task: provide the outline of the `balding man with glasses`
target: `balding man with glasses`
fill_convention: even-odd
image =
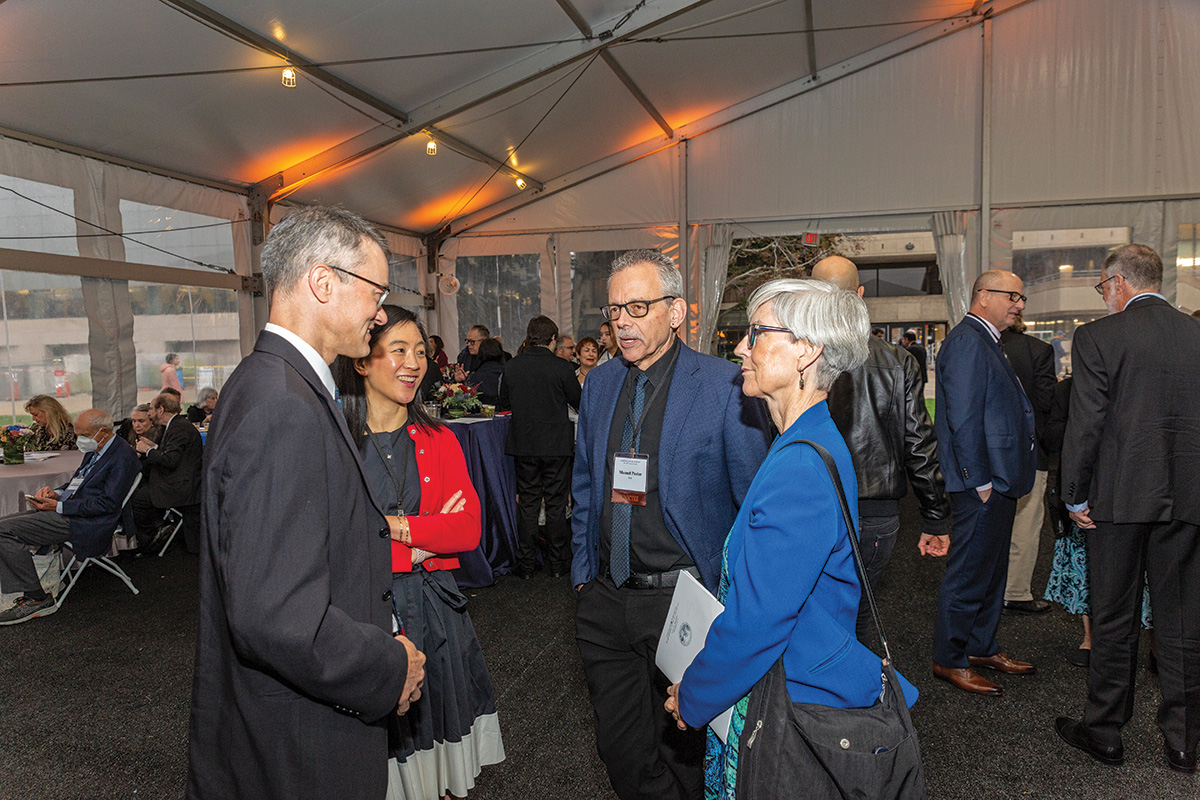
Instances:
[[[577,591],[577,640],[595,714],[597,746],[617,795],[622,798],[697,798],[702,796],[703,733],[679,730],[662,710],[668,684],[654,664],[658,641],[679,575],[687,570],[716,595],[724,540],[767,449],[769,424],[761,402],[744,397],[737,366],[696,352],[680,342],[675,333],[687,317],[681,276],[671,258],[651,249],[625,252],[614,261],[608,283],[608,304],[600,309],[613,326],[622,356],[592,369],[582,391],[572,489],[574,500],[572,581]]]
[[[983,273],[972,287],[970,312],[944,339],[936,365],[936,400],[935,429],[946,488],[950,492],[953,524],[947,568],[938,599],[932,672],[961,690],[986,695],[1000,695],[1004,689],[975,671],[984,668],[1007,674],[1024,675],[1034,673],[1034,665],[1012,659],[1002,652],[995,638],[1001,617],[1013,523],[1018,499],[1032,490],[1036,468],[1034,410],[1000,344],[1000,333],[1013,323],[1026,304],[1021,279],[1009,271],[994,270]]]

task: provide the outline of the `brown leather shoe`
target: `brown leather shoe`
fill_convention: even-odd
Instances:
[[[949,668],[933,661],[932,671],[935,676],[950,683],[961,690],[973,693],[995,696],[1000,696],[1003,692],[1002,687],[987,680],[970,668]]]
[[[1006,674],[1023,675],[1036,673],[1036,666],[1030,663],[1017,661],[1000,652],[992,656],[986,657],[969,656],[968,660],[971,667],[979,667],[992,669]]]

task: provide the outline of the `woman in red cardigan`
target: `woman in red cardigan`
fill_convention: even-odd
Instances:
[[[360,359],[338,358],[333,367],[349,429],[360,449],[373,495],[384,508],[392,534],[393,604],[399,628],[427,657],[425,683],[419,700],[398,721],[400,734],[389,764],[389,797],[432,800],[449,796],[465,797],[482,766],[503,761],[504,754],[492,685],[466,606],[466,600],[449,571],[458,566],[457,554],[478,547],[481,530],[479,500],[469,478],[462,450],[454,434],[426,414],[418,391],[427,368],[425,332],[414,314],[396,306],[384,305],[388,323],[371,332],[371,355]]]

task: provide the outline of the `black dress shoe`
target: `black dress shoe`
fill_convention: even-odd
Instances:
[[[1083,668],[1088,668],[1090,663],[1090,649],[1083,648],[1079,648],[1069,656],[1069,663],[1075,666]]]
[[[1094,743],[1080,722],[1070,718],[1062,717],[1056,717],[1054,721],[1054,727],[1059,736],[1068,744],[1083,751],[1096,760],[1107,765],[1119,765],[1123,763],[1123,746],[1119,744],[1115,746],[1104,746]]]
[[[1196,772],[1197,762],[1197,754],[1195,750],[1190,753],[1184,751],[1172,750],[1169,745],[1164,742],[1164,752],[1167,764],[1172,769],[1184,773],[1191,774]]]
[[[1046,612],[1050,610],[1051,606],[1051,602],[1041,599],[1032,599],[1025,601],[1013,601],[1005,600],[1003,603],[1003,610],[1013,612],[1028,614],[1037,614]]]

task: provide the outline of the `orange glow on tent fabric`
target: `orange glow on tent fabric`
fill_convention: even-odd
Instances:
[[[474,198],[466,208],[461,207],[464,201],[478,184],[472,184],[460,190],[445,194],[420,205],[406,212],[403,219],[395,223],[410,230],[421,231],[430,230],[440,225],[496,202],[507,195],[506,186],[515,189],[511,182],[493,180]]]
[[[251,183],[262,180],[323,152],[341,143],[346,137],[336,135],[332,136],[313,137],[283,145],[269,152],[256,154],[238,170],[237,179]]]

